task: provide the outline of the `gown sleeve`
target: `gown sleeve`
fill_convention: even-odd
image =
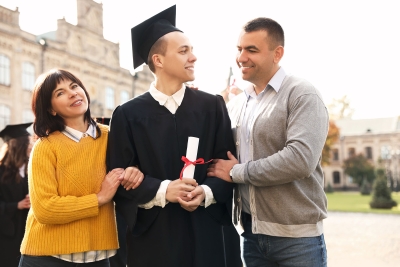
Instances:
[[[216,105],[216,121],[215,142],[213,152],[213,159],[227,159],[227,151],[230,151],[234,156],[236,151],[232,133],[230,120],[224,100],[221,96],[217,96]],[[214,199],[218,202],[231,202],[233,192],[234,184],[215,177],[207,177],[203,184],[209,186],[213,193]]]
[[[121,106],[118,106],[114,111],[111,119],[110,128],[107,150],[107,169],[109,171],[115,168],[126,168],[130,166],[135,166],[140,168],[140,164],[135,146],[135,142],[132,131],[131,126],[125,112]],[[152,200],[156,195],[162,181],[146,174],[140,186],[134,189],[128,191],[122,186],[119,187],[115,196],[114,199],[117,203],[120,200],[130,200],[138,204],[144,204]]]

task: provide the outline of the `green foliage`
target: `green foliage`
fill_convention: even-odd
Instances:
[[[390,209],[393,207],[397,206],[397,202],[392,199],[391,192],[387,185],[387,180],[385,176],[380,172],[378,172],[378,176],[374,183],[373,188],[373,198],[371,202],[370,201],[370,206],[371,208],[382,209]]]
[[[379,209],[371,208],[370,204],[372,197],[370,196],[362,195],[358,192],[345,192],[335,191],[335,194],[326,194],[328,201],[328,211],[355,212],[367,213],[388,214],[395,214],[400,216],[400,205],[391,209]],[[400,204],[400,193],[392,193],[392,198]]]
[[[334,191],[334,190],[330,183],[328,182],[327,186],[325,190],[326,193],[333,193]]]
[[[375,178],[374,166],[361,154],[357,155],[349,158],[344,161],[344,165],[343,167],[346,174],[352,177],[354,182],[358,184],[361,188],[361,186],[364,180],[365,180],[370,183],[372,183]]]
[[[360,191],[361,194],[364,195],[370,195],[371,191],[370,188],[370,184],[368,183],[366,179],[364,179],[361,186]]]

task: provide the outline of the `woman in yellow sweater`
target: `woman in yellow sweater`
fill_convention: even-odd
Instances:
[[[90,100],[88,93],[80,80],[68,71],[56,69],[42,75],[36,82],[32,99],[32,109],[35,115],[34,130],[39,139],[35,144],[29,162],[28,171],[31,208],[28,215],[25,234],[21,246],[21,254],[20,267],[48,267],[89,266],[109,266],[109,257],[115,255],[118,245],[115,219],[114,206],[112,199],[123,178],[129,172],[135,182],[140,183],[143,175],[138,171],[115,169],[106,174],[106,152],[108,133],[108,126],[96,123],[91,117],[89,106]]]

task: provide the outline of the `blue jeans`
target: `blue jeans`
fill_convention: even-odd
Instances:
[[[251,230],[251,219],[249,220],[244,220],[244,228],[245,232],[242,234],[243,240],[243,255],[244,261],[247,267],[327,267],[327,252],[323,234],[319,236],[313,237],[293,238],[272,236],[260,234],[253,234]]]
[[[50,256],[37,256],[21,255],[21,258],[18,267],[76,267],[80,266],[85,267],[110,267],[109,261],[110,260],[106,259],[99,261],[88,263],[74,263],[66,261]]]

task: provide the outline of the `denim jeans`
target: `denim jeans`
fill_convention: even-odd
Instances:
[[[37,256],[21,255],[21,258],[18,267],[76,267],[80,266],[85,267],[110,267],[109,261],[110,260],[106,259],[99,261],[88,263],[74,263],[62,260],[59,259],[51,256]]]
[[[286,237],[281,237],[259,234],[253,234],[251,230],[251,219],[249,220],[244,220],[244,228],[245,232],[242,234],[243,240],[242,254],[247,267],[327,267],[327,252],[323,234],[315,237],[290,238]]]

